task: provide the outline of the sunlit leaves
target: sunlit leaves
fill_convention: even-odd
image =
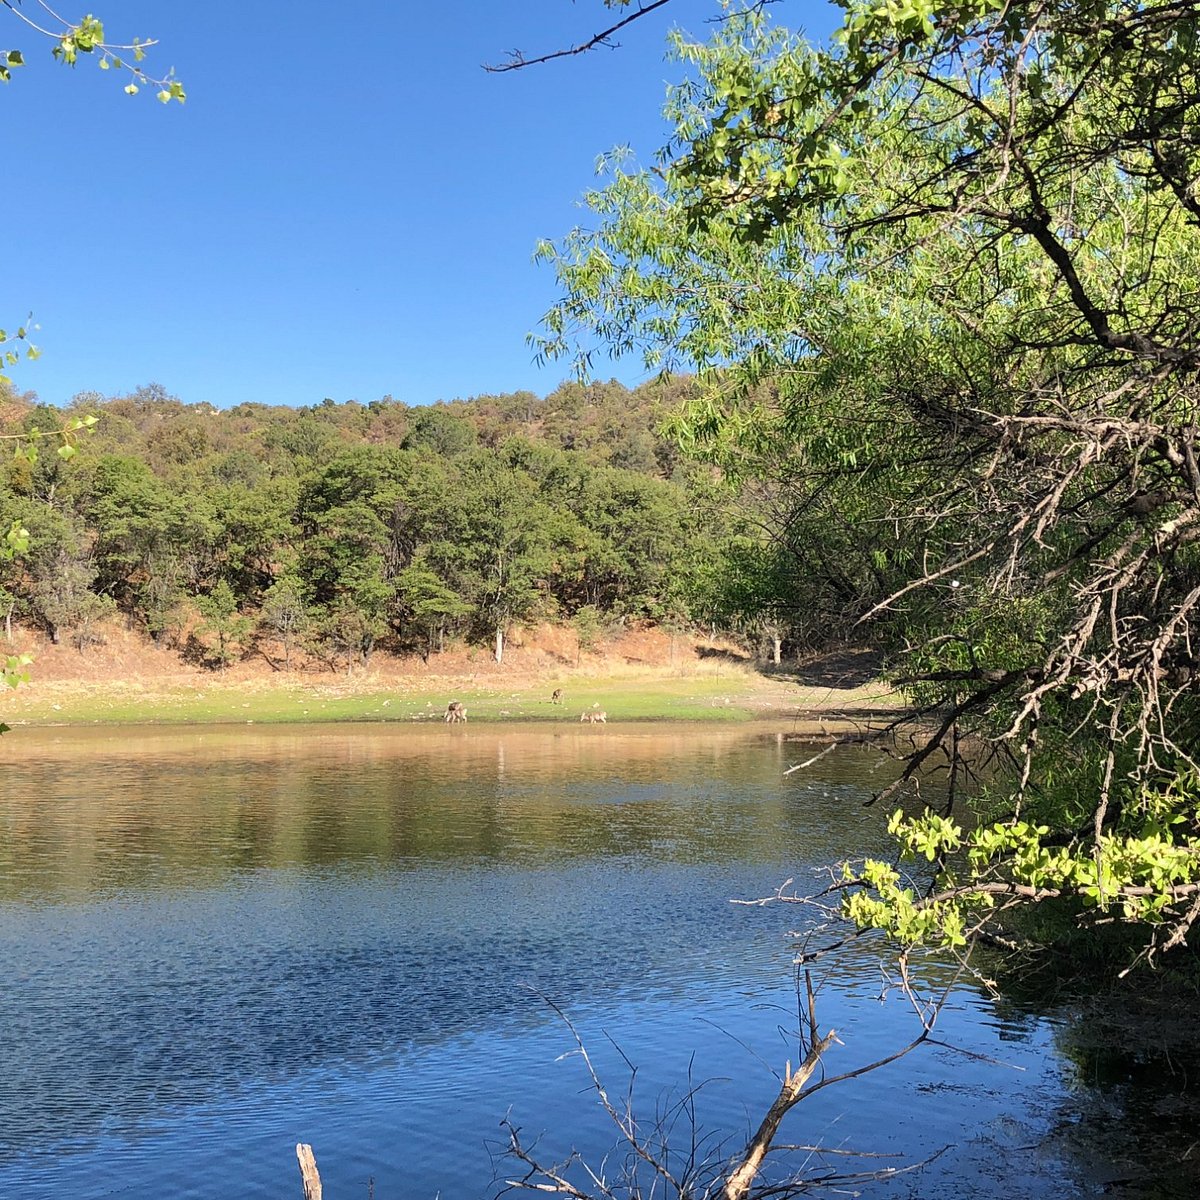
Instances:
[[[159,100],[165,104],[173,100],[182,103],[186,97],[183,87],[171,71],[161,78],[152,77],[140,65],[146,57],[146,49],[157,44],[152,40],[134,38],[128,43],[120,44],[108,41],[102,20],[89,13],[76,22],[63,18],[43,0],[33,0],[33,6],[41,10],[35,17],[28,14],[22,7],[7,4],[3,7],[31,33],[50,41],[52,56],[65,65],[75,67],[81,55],[93,56],[101,70],[118,70],[130,77],[124,87],[125,94],[136,95],[143,86],[154,85]],[[21,50],[0,52],[0,80],[9,82],[12,67],[24,65]]]
[[[27,322],[12,333],[0,328],[0,364],[7,367],[16,365],[23,357],[29,360],[36,360],[40,355],[39,348],[27,342],[30,330],[36,328],[32,323],[32,314]],[[0,371],[0,383],[12,382],[6,374]],[[26,343],[19,349],[13,344],[17,342]]]
[[[1169,920],[1193,900],[1200,887],[1200,789],[1195,771],[1188,770],[1158,789],[1144,790],[1122,802],[1132,821],[1090,844],[1065,845],[1049,826],[1016,819],[984,824],[968,833],[958,824],[931,812],[912,818],[897,810],[887,826],[900,845],[902,858],[936,863],[936,876],[922,889],[891,864],[870,859],[842,876],[848,888],[843,907],[845,916],[859,927],[880,930],[904,944],[963,945],[965,931],[978,925],[1000,899],[1035,901],[1069,897],[1083,909],[1155,925]]]
[[[29,681],[29,668],[35,659],[29,654],[5,655],[0,668],[0,681],[5,687],[14,688]],[[7,726],[1,726],[0,733],[9,731]]]
[[[24,460],[32,465],[38,461],[40,445],[47,441],[55,442],[57,456],[64,461],[72,459],[77,454],[76,443],[80,434],[85,433],[97,424],[99,417],[95,414],[72,417],[55,428],[46,430],[33,425],[23,433],[0,435],[0,441],[13,443],[13,457]]]
[[[3,541],[0,545],[0,559],[10,559],[19,554],[25,553],[28,549],[30,535],[28,529],[23,526],[20,521],[13,521],[6,533]]]
[[[24,65],[23,56],[19,50],[11,50],[6,52],[0,50],[0,81],[9,82],[11,78],[11,69]]]

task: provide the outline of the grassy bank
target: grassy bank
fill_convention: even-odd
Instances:
[[[636,673],[560,680],[522,677],[480,680],[441,677],[355,678],[316,676],[155,680],[35,682],[0,698],[0,717],[10,725],[283,723],[369,721],[406,722],[440,721],[450,699],[465,703],[470,722],[579,722],[581,713],[604,709],[609,721],[746,721],[758,718],[785,718],[814,712],[863,711],[895,703],[877,684],[846,688],[807,685],[793,677],[761,674],[741,666],[685,673],[648,669]],[[563,687],[562,703],[551,702],[553,688]]]

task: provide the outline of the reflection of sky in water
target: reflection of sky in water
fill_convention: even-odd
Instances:
[[[155,1197],[298,1193],[294,1142],[313,1141],[330,1197],[365,1196],[372,1176],[379,1198],[483,1194],[492,1173],[485,1147],[508,1108],[528,1135],[547,1131],[547,1151],[611,1149],[611,1133],[596,1117],[568,1034],[541,996],[563,1005],[614,1091],[623,1091],[627,1071],[608,1034],[638,1067],[637,1093],[647,1115],[689,1076],[713,1081],[700,1093],[700,1121],[741,1141],[775,1092],[770,1072],[797,1053],[783,1032],[795,1026],[786,931],[803,924],[800,909],[730,906],[730,897],[758,897],[836,857],[881,847],[885,815],[861,807],[880,760],[861,751],[829,756],[803,776],[781,777],[788,749],[753,734],[705,731],[656,741],[477,734],[420,751],[377,732],[350,745],[257,737],[249,755],[231,739],[196,753],[95,762],[85,754],[33,757],[27,799],[0,800],[8,901],[0,904],[0,952],[8,974],[0,998],[5,1070],[0,1075],[0,1183],[15,1195]],[[1071,1097],[1047,1022],[997,1011],[963,988],[944,1014],[941,1037],[1006,1065],[930,1046],[879,1074],[817,1095],[784,1131],[789,1139],[919,1158],[953,1144],[932,1166],[887,1188],[908,1198],[1078,1193],[1079,1172],[1051,1135]],[[868,952],[823,978],[820,1016],[843,1034],[828,1063],[834,1072],[889,1052],[913,1033],[912,1015],[896,997],[880,1005],[880,977]]]

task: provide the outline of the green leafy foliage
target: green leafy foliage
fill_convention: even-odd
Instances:
[[[94,572],[87,588],[164,646],[187,650],[189,633],[197,656],[221,666],[256,644],[270,660],[292,670],[300,653],[339,669],[358,669],[380,647],[434,654],[455,638],[501,647],[515,626],[543,620],[570,620],[583,609],[598,622],[688,617],[701,574],[716,575],[722,529],[709,487],[691,479],[657,428],[662,411],[681,394],[680,385],[652,385],[635,393],[608,383],[590,388],[567,385],[543,400],[524,392],[414,410],[390,400],[296,409],[244,405],[225,413],[181,404],[155,385],[97,405],[101,423],[76,426],[79,415],[12,399],[8,409],[12,425],[70,441],[77,452],[68,467],[57,455],[21,455],[0,478],[0,520],[21,519],[32,534],[38,562],[72,563]],[[15,615],[49,627],[32,560],[12,578],[0,578],[13,597]],[[235,602],[235,611],[210,609],[227,587]]]
[[[74,22],[61,17],[45,0],[31,0],[27,5],[6,3],[2,6],[9,16],[17,21],[26,34],[50,45],[52,57],[65,65],[75,67],[81,55],[92,56],[101,70],[115,70],[129,79],[124,88],[127,94],[136,95],[142,86],[154,86],[162,103],[185,102],[186,96],[182,83],[175,78],[173,70],[158,78],[151,76],[142,66],[147,50],[156,45],[154,40],[134,38],[123,44],[108,40],[102,21],[91,13]],[[0,81],[10,82],[13,69],[26,65],[21,50],[0,51]]]
[[[238,613],[238,603],[232,589],[226,580],[220,579],[208,595],[197,598],[197,607],[203,619],[199,634],[215,640],[209,649],[218,667],[224,668],[237,658],[243,641],[253,628],[253,621]]]
[[[534,343],[545,358],[568,357],[585,376],[601,350],[700,372],[701,386],[673,427],[682,445],[760,501],[735,546],[736,575],[706,582],[707,604],[743,620],[817,611],[827,628],[875,638],[928,723],[905,779],[944,755],[951,765],[947,822],[971,753],[993,761],[979,841],[928,817],[894,832],[934,873],[919,884],[880,874],[852,892],[851,916],[907,940],[963,938],[1022,902],[1056,904],[1072,913],[1142,922],[1152,949],[1179,945],[1200,915],[1193,874],[1200,663],[1194,649],[1200,598],[1200,471],[1196,469],[1200,304],[1191,282],[1200,266],[1200,11],[1191,3],[1159,9],[1119,0],[1069,5],[846,2],[841,31],[819,48],[772,22],[773,8],[728,13],[708,42],[674,39],[687,76],[667,101],[674,136],[652,170],[617,157],[588,199],[592,220],[559,243],[539,247],[563,288]]]

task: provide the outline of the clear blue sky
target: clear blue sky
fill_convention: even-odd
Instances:
[[[33,310],[42,359],[14,370],[14,384],[58,404],[85,390],[118,395],[154,380],[188,403],[367,401],[389,394],[410,403],[527,388],[544,395],[560,381],[566,367],[536,368],[523,338],[556,296],[552,271],[530,263],[537,238],[560,236],[585,217],[577,201],[592,181],[597,154],[627,142],[647,161],[666,136],[659,114],[666,82],[678,69],[663,59],[670,24],[703,34],[714,0],[676,0],[623,34],[622,47],[498,76],[480,69],[515,46],[530,54],[581,40],[612,15],[595,0],[435,0],[431,3],[367,0],[359,3],[93,0],[110,39],[158,37],[146,67],[175,67],[189,94],[184,107],[124,95],[117,77],[84,58],[73,70],[61,66],[2,9],[0,46],[21,46],[27,63],[2,90],[8,173],[2,324],[10,329]],[[832,23],[822,0],[792,0],[779,14],[821,36]],[[614,365],[611,373],[631,384],[640,378],[636,363]]]

